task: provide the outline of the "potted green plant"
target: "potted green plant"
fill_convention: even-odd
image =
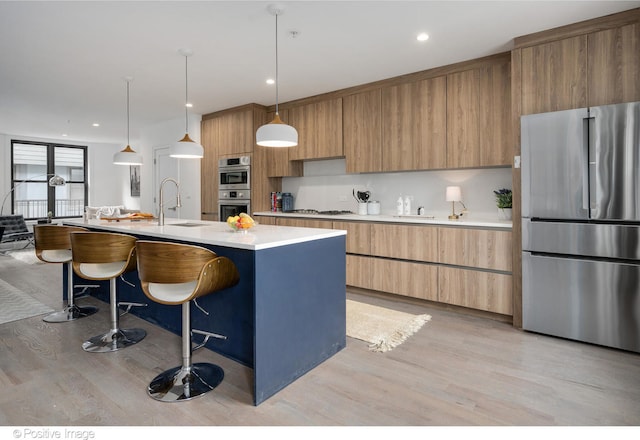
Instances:
[[[503,189],[495,190],[493,191],[496,198],[496,202],[498,210],[498,218],[501,220],[512,220],[512,190],[504,188]]]

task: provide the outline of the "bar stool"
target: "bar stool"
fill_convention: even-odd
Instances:
[[[77,306],[74,302],[74,289],[73,280],[72,257],[70,234],[73,232],[86,231],[85,228],[70,226],[56,225],[34,225],[35,252],[37,257],[42,261],[48,263],[62,263],[67,265],[67,305],[63,310],[52,313],[43,318],[43,321],[53,323],[66,322],[89,316],[97,312],[99,308],[92,306]],[[89,286],[75,286],[78,287],[91,287]]]
[[[72,254],[72,261],[74,272],[80,277],[91,280],[110,280],[110,303],[111,327],[108,332],[91,338],[83,343],[83,350],[90,352],[112,352],[132,345],[142,340],[146,335],[146,331],[140,328],[126,329],[119,329],[119,306],[128,305],[127,309],[123,314],[127,313],[132,306],[142,306],[146,304],[132,303],[118,303],[116,279],[125,273],[135,270],[136,266],[135,245],[137,239],[129,235],[116,233],[98,232],[75,232],[71,234]]]
[[[167,402],[189,400],[212,390],[222,382],[225,373],[220,366],[208,363],[192,363],[192,353],[205,345],[210,337],[226,339],[226,336],[199,330],[191,330],[190,308],[191,302],[202,296],[231,287],[239,282],[239,273],[234,263],[226,257],[218,256],[210,250],[198,246],[173,243],[140,240],[136,243],[138,271],[143,292],[153,301],[169,305],[182,305],[182,365],[165,371],[153,379],[148,387],[148,394],[154,399]],[[201,335],[205,337],[202,343],[192,348],[191,333]]]

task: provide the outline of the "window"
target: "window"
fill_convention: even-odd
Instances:
[[[15,214],[21,214],[27,219],[43,218],[50,215],[55,218],[82,216],[87,200],[88,189],[86,172],[87,166],[87,146],[77,146],[12,140],[11,145],[12,175],[11,212]],[[50,186],[48,181],[55,175],[62,177],[65,181],[64,185]]]

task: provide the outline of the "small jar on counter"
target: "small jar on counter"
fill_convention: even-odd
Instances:
[[[370,215],[379,215],[381,210],[379,201],[368,201],[367,204],[367,214]]]

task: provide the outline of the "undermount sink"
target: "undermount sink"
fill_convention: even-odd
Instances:
[[[204,223],[193,223],[187,222],[185,223],[178,223],[170,224],[170,226],[174,226],[191,227],[195,227],[206,226],[206,224]]]

